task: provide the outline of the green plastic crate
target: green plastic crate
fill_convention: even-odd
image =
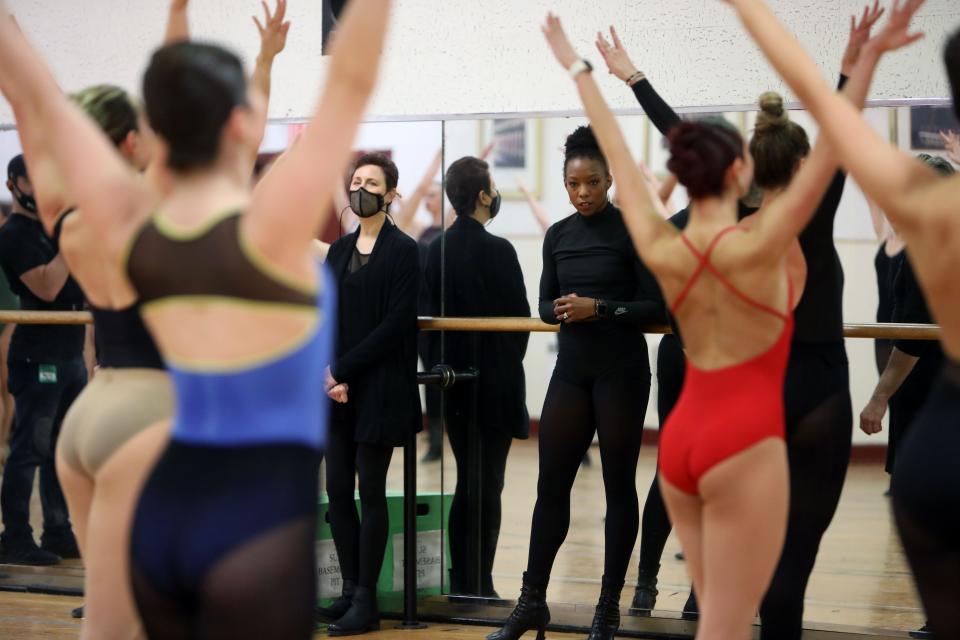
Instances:
[[[435,493],[418,494],[416,523],[418,555],[418,597],[440,594],[447,581],[445,568],[449,566],[449,543],[447,539],[447,522],[452,496]],[[377,596],[394,596],[403,594],[403,495],[392,492],[387,494],[388,518],[388,536],[383,565],[377,584]],[[318,599],[322,606],[340,595],[342,584],[337,556],[327,515],[329,507],[325,492],[319,502],[316,541],[316,549],[318,576]],[[360,513],[360,501],[356,496],[357,509]],[[445,560],[440,560],[441,548]]]

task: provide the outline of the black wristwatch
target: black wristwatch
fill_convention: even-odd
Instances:
[[[600,300],[598,298],[595,302],[595,313],[598,318],[605,318],[607,314],[607,305],[606,301]]]

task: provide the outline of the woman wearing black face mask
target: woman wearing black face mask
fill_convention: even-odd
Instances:
[[[326,487],[330,504],[329,517],[343,577],[343,594],[331,607],[319,610],[319,615],[331,622],[330,635],[352,635],[380,628],[374,592],[387,541],[388,523],[386,496],[386,478],[394,448],[404,445],[409,435],[419,429],[421,412],[417,382],[417,308],[420,274],[417,243],[388,221],[387,209],[397,194],[398,169],[392,161],[380,154],[365,154],[356,163],[350,188],[350,207],[359,218],[359,230],[333,243],[326,258],[339,284],[340,295],[336,353],[324,386],[333,402],[326,455]],[[358,517],[353,495],[358,474],[362,519]]]
[[[539,475],[536,506],[533,515],[529,555],[519,604],[502,630],[490,635],[488,640],[515,640],[528,630],[543,630],[550,619],[545,593],[555,557],[568,532],[570,515],[570,492],[581,462],[596,433],[599,437],[606,501],[604,576],[590,636],[591,640],[613,638],[619,626],[619,598],[639,527],[639,511],[635,476],[651,380],[646,342],[640,328],[643,324],[666,323],[666,313],[659,287],[636,253],[626,229],[621,212],[607,199],[612,180],[608,166],[590,127],[580,127],[567,138],[563,180],[576,213],[551,226],[544,239],[539,311],[544,322],[561,325],[558,359],[543,406],[539,437]]]

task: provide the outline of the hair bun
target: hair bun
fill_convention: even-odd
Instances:
[[[670,172],[677,176],[678,181],[685,187],[692,198],[700,198],[719,195],[723,192],[726,172],[736,158],[743,156],[743,142],[740,134],[725,127],[707,124],[690,122],[683,122],[673,127],[669,135],[671,157],[667,165]]]
[[[768,91],[761,95],[759,101],[759,106],[760,110],[757,117],[756,129],[759,130],[769,129],[786,126],[790,121],[789,115],[785,109],[784,104],[783,97],[776,92]]]
[[[568,155],[574,152],[586,153],[593,152],[599,152],[599,145],[593,132],[591,127],[587,126],[580,126],[566,138],[565,149]]]

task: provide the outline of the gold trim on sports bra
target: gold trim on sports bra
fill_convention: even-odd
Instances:
[[[249,260],[251,264],[265,275],[283,285],[310,295],[319,295],[322,282],[319,277],[316,283],[311,283],[289,274],[270,262],[268,258],[257,249],[244,232],[242,223],[237,225],[238,244],[243,255]]]
[[[218,213],[202,221],[197,227],[186,229],[178,228],[159,212],[155,213],[151,218],[153,225],[161,235],[173,240],[182,241],[194,240],[210,232],[210,230],[225,219],[234,216],[241,216],[244,210],[243,206],[235,206],[222,210]]]
[[[304,305],[288,302],[279,302],[252,300],[230,296],[205,294],[197,295],[184,294],[167,296],[145,303],[141,306],[141,311],[145,313],[165,307],[180,304],[212,304],[225,307],[237,307],[260,310],[270,310],[284,312],[310,313],[320,315],[322,311],[315,305]]]

